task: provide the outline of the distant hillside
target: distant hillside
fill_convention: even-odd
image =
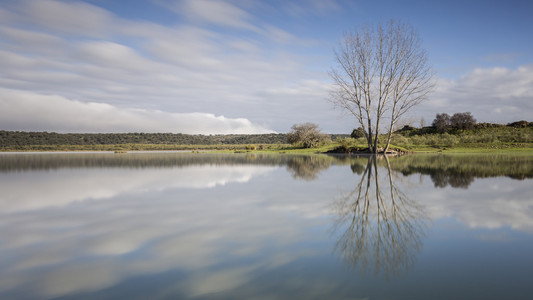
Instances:
[[[37,132],[7,131],[0,131],[0,146],[33,145],[100,145],[123,144],[165,144],[198,145],[233,144],[267,144],[286,143],[286,134],[265,134],[243,135],[196,135],[165,133],[103,133],[91,134],[71,133]]]
[[[130,144],[147,144],[170,145],[220,145],[265,144],[287,144],[287,134],[253,134],[247,135],[243,134],[227,135],[196,135],[165,133],[102,133],[92,134],[70,133],[38,132],[8,131],[0,130],[0,147],[6,148],[19,146],[32,145],[103,145]],[[346,137],[349,135],[332,135],[332,139],[339,137]]]
[[[521,121],[509,123],[505,125],[493,123],[481,123],[473,124],[471,129],[466,130],[454,128],[450,126],[446,129],[440,132],[433,126],[429,126],[421,128],[417,128],[409,126],[408,125],[395,132],[402,135],[407,136],[425,135],[429,134],[446,133],[454,135],[465,134],[477,134],[481,132],[488,133],[496,134],[501,133],[507,133],[518,130],[526,128],[533,129],[533,122]]]
[[[481,123],[473,125],[471,129],[466,129],[448,128],[442,132],[438,132],[435,127],[413,128],[408,125],[396,132],[397,134],[393,136],[392,143],[397,146],[401,146],[409,149],[420,148],[420,146],[444,147],[448,148],[453,147],[481,147],[496,149],[500,148],[533,146],[533,122],[519,121],[505,125],[488,123]]]

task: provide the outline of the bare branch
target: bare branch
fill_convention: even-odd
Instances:
[[[387,142],[385,152],[388,147],[395,125],[402,116],[413,107],[422,102],[433,88],[431,67],[428,65],[427,54],[421,47],[421,41],[417,33],[411,26],[391,20],[385,24],[381,23],[376,26],[366,25],[359,29],[344,34],[338,48],[334,52],[336,59],[336,65],[330,73],[336,87],[330,97],[330,101],[336,106],[351,113],[356,119],[357,127],[362,127],[365,131],[369,149],[376,153],[378,148],[378,138],[383,120],[390,120]]]

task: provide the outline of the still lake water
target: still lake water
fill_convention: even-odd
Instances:
[[[20,154],[7,153],[0,156],[0,299],[533,299],[533,156],[489,155],[412,155],[395,158],[367,157],[236,154],[143,153],[114,154],[110,153]]]

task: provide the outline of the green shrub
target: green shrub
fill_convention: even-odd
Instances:
[[[340,145],[337,149],[341,152],[349,152],[351,147],[352,147],[355,145],[356,141],[356,139],[352,138],[342,138],[337,140],[340,144]]]
[[[409,139],[401,135],[394,135],[391,140],[391,143],[395,145],[405,145],[409,144]]]
[[[451,147],[457,144],[458,142],[458,140],[456,136],[448,134],[449,133],[444,133],[440,135],[440,145],[444,146]]]

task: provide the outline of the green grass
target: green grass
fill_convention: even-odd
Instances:
[[[516,128],[502,125],[495,127],[486,127],[480,126],[476,129],[460,131],[452,130],[446,133],[436,133],[430,128],[401,130],[394,134],[391,143],[390,149],[418,153],[434,153],[438,152],[453,153],[533,153],[533,127]],[[362,150],[367,148],[364,138],[355,139],[349,138],[343,138],[316,148],[301,148],[285,144],[226,144],[204,145],[154,144],[105,144],[83,145],[18,145],[0,146],[0,151],[111,151],[116,152],[139,151],[214,151],[230,153],[238,152],[243,153],[251,152],[258,153],[294,153],[305,154],[324,153],[334,149],[355,150]],[[385,137],[380,137],[380,146],[384,145]]]
[[[529,153],[533,154],[533,145],[528,147],[514,147],[500,148],[470,147],[461,147],[445,148],[441,149],[430,147],[425,147],[415,148],[410,152],[419,153]]]
[[[224,153],[246,153],[250,152],[257,153],[284,153],[307,154],[324,153],[343,146],[347,146],[354,149],[365,149],[366,145],[357,140],[349,144],[338,142],[334,142],[315,148],[302,148],[296,147],[286,144],[271,144],[249,145],[176,145],[154,144],[128,144],[106,145],[28,145],[13,147],[1,147],[0,151],[39,152],[52,151],[50,152],[73,151],[111,151],[116,152],[139,151],[214,151]],[[497,143],[487,144],[476,143],[452,146],[436,145],[397,145],[393,144],[389,148],[406,152],[423,153],[527,153],[533,153],[533,143]]]

